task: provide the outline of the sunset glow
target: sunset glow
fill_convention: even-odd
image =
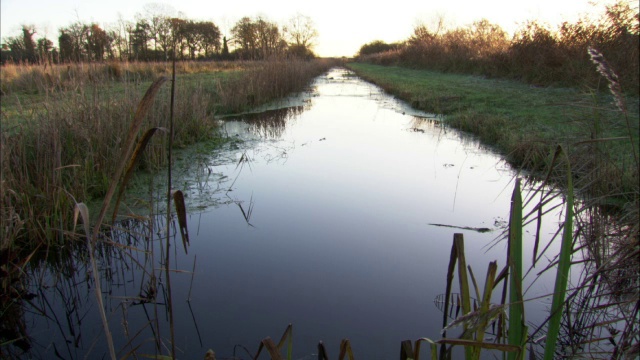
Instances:
[[[441,17],[448,28],[463,26],[484,18],[499,25],[508,32],[512,32],[529,20],[537,20],[554,27],[563,21],[574,21],[584,15],[595,16],[601,13],[606,5],[614,2],[610,0],[596,2],[589,0],[543,0],[532,2],[501,0],[474,1],[468,0],[455,0],[442,2],[405,0],[398,0],[380,5],[365,5],[361,2],[347,1],[300,1],[284,0],[268,1],[246,0],[223,2],[207,2],[187,0],[166,4],[190,19],[212,21],[219,26],[223,34],[227,34],[237,20],[244,16],[261,16],[281,24],[298,13],[312,17],[319,34],[315,50],[319,56],[353,56],[362,44],[375,40],[390,42],[401,41],[409,37],[416,24],[421,22],[426,24],[435,23]],[[28,4],[17,0],[2,0],[1,5],[2,38],[18,35],[22,24],[35,25],[38,37],[46,36],[56,42],[58,29],[79,20],[86,23],[95,22],[106,28],[117,22],[119,17],[128,21],[135,21],[135,17],[149,1],[133,0],[93,1],[64,0],[55,2],[42,0],[37,0]]]

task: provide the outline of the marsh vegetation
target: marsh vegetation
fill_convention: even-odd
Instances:
[[[509,41],[502,30],[484,20],[454,31],[420,25],[406,42],[390,45],[377,42],[365,45],[350,70],[381,87],[364,82],[335,59],[312,59],[313,30],[308,19],[292,20],[286,36],[264,18],[244,18],[234,27],[235,41],[255,31],[279,35],[262,43],[244,41],[230,54],[226,37],[210,49],[189,40],[188,33],[216,29],[187,19],[149,17],[129,39],[143,43],[117,51],[90,46],[64,49],[75,63],[55,64],[63,58],[44,44],[37,57],[29,28],[10,50],[15,57],[22,48],[25,62],[2,65],[0,244],[2,294],[0,340],[2,358],[47,357],[173,358],[216,357],[211,348],[229,358],[281,357],[286,345],[287,358],[325,358],[337,348],[340,358],[388,359],[401,348],[401,359],[503,356],[507,358],[632,358],[638,354],[638,238],[638,16],[626,5],[609,6],[601,22],[566,23],[555,32],[531,22]],[[75,23],[60,34],[85,34],[89,46],[99,40],[100,29]],[[168,59],[253,59],[248,61],[154,61]],[[173,35],[172,50],[160,41],[164,30]],[[279,344],[264,335],[276,335],[289,323]],[[148,62],[118,61],[116,53],[129,60],[142,57]]]

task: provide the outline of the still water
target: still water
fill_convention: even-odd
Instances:
[[[496,243],[506,225],[516,172],[500,157],[465,134],[443,127],[438,116],[417,111],[343,69],[334,69],[317,79],[308,91],[276,104],[267,110],[223,121],[224,130],[235,140],[216,153],[182,155],[183,164],[176,168],[174,185],[186,193],[191,244],[186,255],[179,242],[173,248],[171,268],[181,270],[172,274],[176,341],[180,360],[202,358],[207,349],[214,349],[219,359],[233,357],[249,358],[246,351],[255,352],[261,340],[268,336],[278,341],[288,324],[293,324],[294,359],[315,359],[318,341],[323,341],[332,359],[337,357],[340,340],[348,337],[357,359],[397,359],[402,339],[439,338],[443,315],[434,299],[445,291],[445,279],[454,232],[464,233],[467,257],[482,288],[488,263],[497,259],[499,270],[505,265],[505,242]],[[49,357],[56,352],[66,359],[107,355],[93,292],[83,283],[84,273],[79,269],[73,284],[56,293],[77,292],[81,301],[70,301],[50,290],[48,314],[57,314],[57,322],[29,315],[30,332],[37,345],[32,349],[36,357]],[[155,316],[152,304],[140,305],[125,298],[139,295],[140,284],[149,280],[136,269],[143,261],[140,253],[102,262],[101,267],[110,269],[111,275],[103,279],[107,311],[117,351],[123,356],[138,344],[152,354],[154,333],[145,325]],[[525,295],[525,299],[551,293],[553,283],[542,277]],[[527,303],[528,320],[539,318],[548,305],[547,298]],[[558,215],[550,214],[542,229],[543,237],[550,237],[558,230]],[[164,307],[158,308],[163,343],[170,343]],[[534,230],[525,231],[525,258],[531,258]],[[553,245],[537,268],[543,269],[556,252]],[[527,276],[529,284],[538,270]],[[160,293],[166,282],[161,280]]]

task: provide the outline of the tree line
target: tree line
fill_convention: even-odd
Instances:
[[[640,26],[640,16],[637,5],[625,0],[604,7],[603,13],[597,18],[582,18],[574,22],[563,22],[555,30],[533,20],[523,25],[511,37],[498,25],[483,19],[467,26],[450,29],[445,29],[443,19],[429,26],[422,24],[417,25],[409,38],[402,42],[390,44],[377,40],[360,46],[358,60],[383,65],[396,65],[447,72],[466,73],[495,77],[511,78],[537,85],[593,86],[600,83],[600,74],[595,71],[588,49],[593,48],[604,54],[609,64],[618,75],[620,84],[625,91],[638,94],[640,81],[640,58],[639,54]]]
[[[46,37],[35,39],[38,30],[33,26],[23,25],[20,35],[3,39],[0,60],[3,64],[8,61],[22,63],[44,63],[99,62],[107,60],[130,61],[164,61],[173,59],[175,47],[175,57],[179,60],[203,60],[207,59],[228,60],[240,59],[245,60],[258,60],[276,56],[286,56],[310,59],[314,57],[313,48],[318,35],[311,18],[300,14],[295,15],[283,26],[262,17],[243,17],[231,28],[229,36],[223,35],[218,25],[211,21],[196,21],[180,15],[175,15],[165,8],[145,7],[145,14],[137,14],[135,23],[121,19],[115,24],[105,28],[96,23],[85,23],[78,21],[59,29],[57,39],[50,39]],[[57,48],[53,40],[57,40]]]

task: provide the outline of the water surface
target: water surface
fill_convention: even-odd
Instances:
[[[226,133],[243,141],[233,142],[220,152],[186,156],[187,164],[176,169],[176,187],[185,191],[190,209],[188,221],[191,240],[188,255],[177,245],[171,267],[186,271],[172,276],[179,358],[201,358],[206,350],[212,347],[220,358],[230,357],[239,343],[253,352],[266,335],[278,340],[289,323],[294,326],[294,359],[313,359],[318,341],[326,343],[331,357],[336,357],[341,338],[350,338],[357,359],[396,359],[402,339],[439,338],[443,315],[433,301],[445,291],[445,279],[454,232],[464,233],[466,251],[477,278],[483,278],[489,261],[498,260],[499,270],[505,265],[505,243],[490,247],[506,226],[515,173],[500,156],[466,135],[444,127],[438,116],[417,111],[343,69],[334,69],[314,82],[311,88],[286,107],[223,121]],[[116,265],[119,280],[108,287],[107,304],[117,349],[128,348],[122,319],[126,318],[130,335],[153,317],[151,306],[122,306],[120,297],[137,295],[137,290],[125,286],[143,281],[132,266]],[[86,330],[81,347],[66,351],[74,357],[103,352],[104,346],[90,344],[101,335],[95,304],[82,311],[95,330]],[[33,320],[39,326],[34,333],[40,341],[71,331]],[[530,298],[551,292],[553,284],[543,279],[525,297]],[[547,307],[544,300],[528,304],[533,318]],[[552,217],[542,232],[549,237],[557,231],[558,223]],[[533,232],[525,232],[525,255],[532,252]],[[134,342],[154,336],[147,329]],[[168,343],[168,332],[163,326],[162,338]],[[93,293],[85,289],[88,304]],[[42,348],[39,352],[49,354],[52,348]],[[237,356],[249,357],[237,348]],[[483,228],[484,233],[464,228]]]

